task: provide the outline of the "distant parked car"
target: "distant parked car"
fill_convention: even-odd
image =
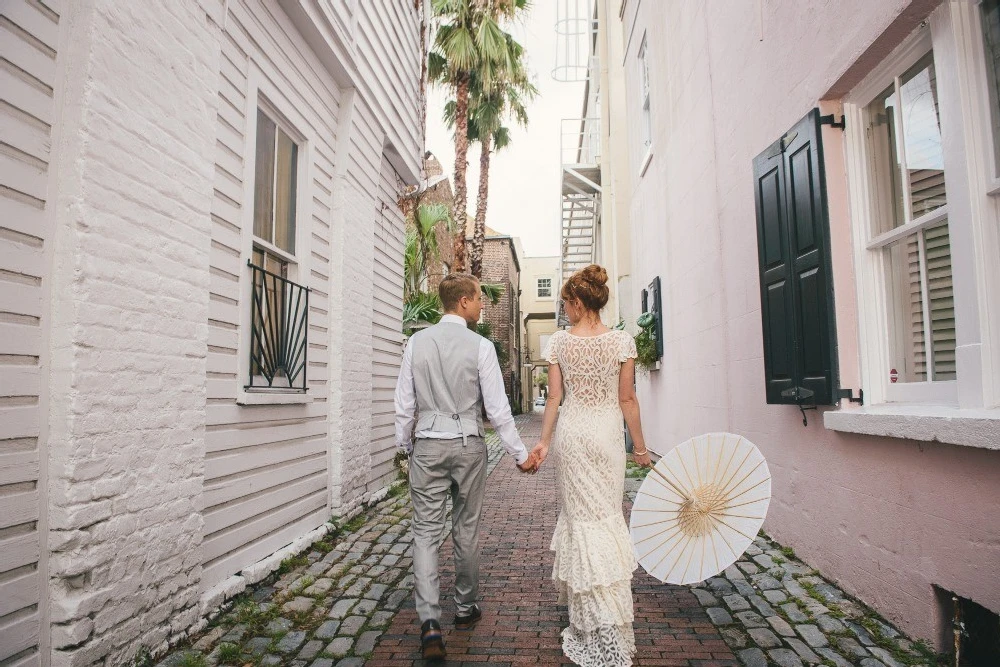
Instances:
[[[537,407],[544,407],[545,405],[546,399],[543,397],[539,397],[534,400],[534,405]]]

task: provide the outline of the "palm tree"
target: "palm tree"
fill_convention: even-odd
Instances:
[[[528,119],[525,103],[534,98],[538,90],[529,80],[523,63],[524,49],[509,35],[504,35],[511,65],[507,72],[491,77],[493,84],[487,87],[475,77],[472,82],[472,99],[468,129],[470,140],[479,142],[481,146],[479,184],[473,236],[470,254],[470,272],[481,279],[485,235],[491,153],[504,149],[510,142],[509,130],[501,124],[509,116],[521,125],[526,127]]]
[[[441,257],[437,237],[437,227],[443,224],[450,233],[453,226],[447,206],[443,204],[418,204],[413,211],[413,227],[407,230],[404,248],[404,302],[408,296],[424,289],[428,276],[427,272],[432,263]]]
[[[424,205],[418,203],[413,210],[413,227],[407,229],[404,247],[404,304],[403,321],[404,331],[413,328],[418,322],[435,323],[441,318],[441,305],[437,294],[424,292],[430,264],[441,256],[437,240],[437,226],[444,224],[450,233],[452,227],[448,207],[444,204],[432,204]]]
[[[493,73],[502,71],[510,64],[503,31],[499,28],[499,22],[513,17],[516,11],[527,5],[527,0],[433,0],[432,8],[437,28],[433,46],[428,58],[428,77],[431,82],[444,86],[453,92],[456,109],[455,144],[454,204],[451,217],[460,224],[454,235],[454,267],[457,272],[465,270],[466,258],[464,225],[460,223],[466,219],[467,199],[466,171],[467,167],[469,94],[470,81],[474,72],[481,72],[485,79],[484,83],[491,85]]]

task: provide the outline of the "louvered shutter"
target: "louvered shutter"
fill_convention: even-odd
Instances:
[[[754,175],[765,370],[766,396],[769,404],[835,404],[836,360],[832,282],[830,278],[829,232],[818,109],[814,109],[785,135],[754,159]]]
[[[661,279],[657,276],[650,284],[648,288],[649,307],[656,317],[655,322],[654,331],[656,343],[657,358],[662,359],[664,352],[663,329],[663,315],[661,291]]]

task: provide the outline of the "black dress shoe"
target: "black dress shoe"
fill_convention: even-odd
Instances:
[[[482,619],[482,612],[478,605],[474,605],[468,613],[461,615],[457,615],[455,619],[456,628],[461,629],[469,629]]]
[[[443,636],[439,622],[430,618],[422,624],[421,633],[422,655],[423,659],[428,660],[443,660],[446,656],[445,646],[443,640]]]

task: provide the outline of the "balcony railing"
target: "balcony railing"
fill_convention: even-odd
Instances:
[[[600,163],[601,155],[601,122],[599,116],[598,117],[584,118],[562,119],[561,124],[560,159],[563,165],[591,164],[596,165]]]
[[[309,289],[248,262],[252,275],[251,324],[251,359],[248,389],[288,389],[306,391],[308,313]]]

